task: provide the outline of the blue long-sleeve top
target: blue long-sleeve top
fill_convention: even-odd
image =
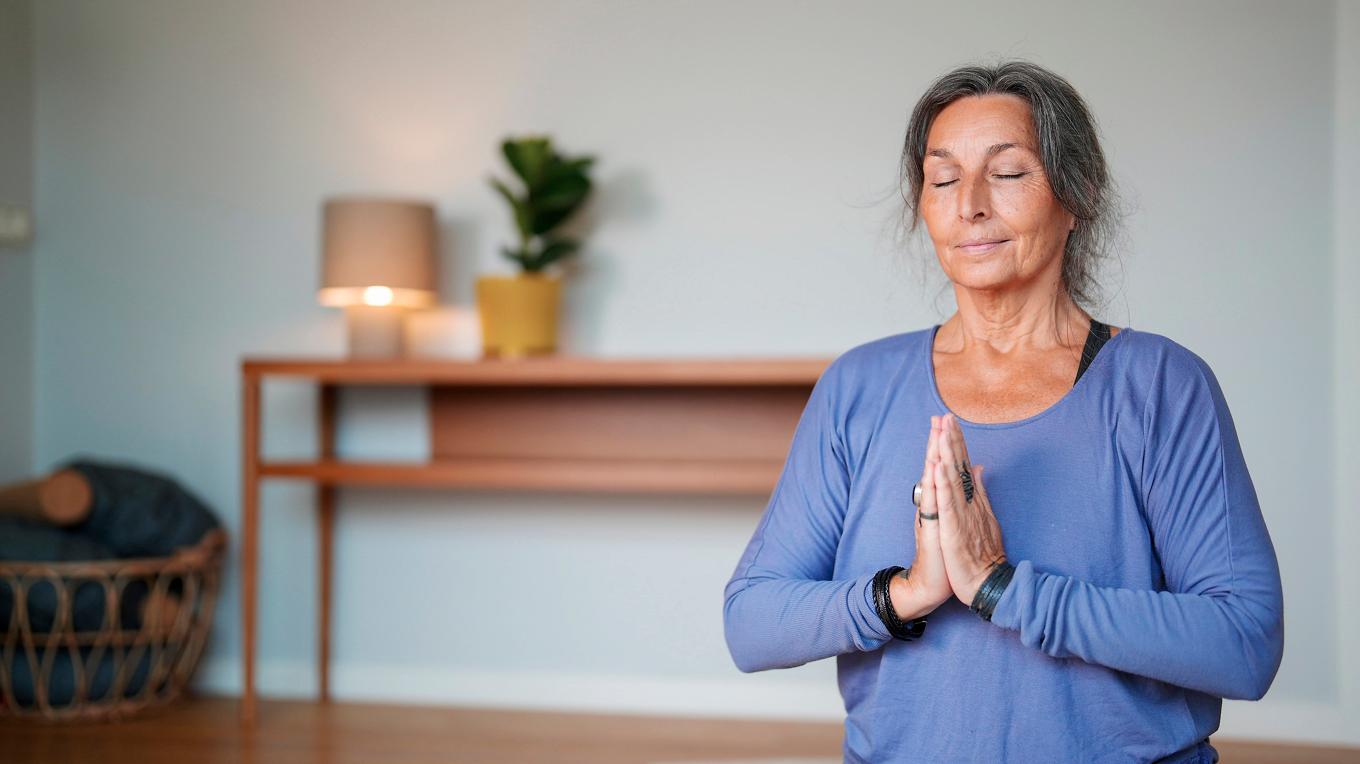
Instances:
[[[792,667],[835,655],[845,711],[844,759],[848,762],[1211,762],[1218,758],[1207,737],[1218,728],[1222,698],[1260,699],[1278,671],[1283,649],[1283,604],[1278,565],[1225,398],[1210,367],[1196,354],[1163,335],[1123,328],[1107,341],[1071,390],[1041,413],[1008,423],[960,422],[972,463],[986,466],[983,478],[1015,574],[986,623],[954,597],[929,614],[925,635],[914,642],[892,638],[876,613],[870,587],[875,571],[914,559],[912,487],[922,472],[932,415],[948,413],[935,382],[932,352],[937,326],[862,343],[835,358],[816,382],[796,428],[782,474],[724,592],[724,635],[741,672]]]

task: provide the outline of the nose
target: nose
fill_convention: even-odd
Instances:
[[[960,178],[959,183],[961,187],[958,199],[959,208],[958,213],[962,221],[969,222],[985,219],[990,216],[990,190],[985,177]]]

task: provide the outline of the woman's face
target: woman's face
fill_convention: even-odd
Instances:
[[[1019,97],[1007,94],[962,97],[944,108],[934,119],[927,137],[920,210],[945,274],[957,285],[978,289],[1014,288],[1043,275],[1058,277],[1065,240],[1075,221],[1053,195],[1041,161],[1028,103]],[[975,241],[1000,243],[969,245]]]

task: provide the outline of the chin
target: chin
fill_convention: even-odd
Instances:
[[[955,277],[951,279],[956,286],[979,290],[988,290],[1007,289],[1015,286],[1018,282],[1011,273],[982,272],[982,269],[965,267],[954,271]]]
[[[1014,275],[1003,260],[991,258],[965,258],[955,257],[950,262],[950,272],[957,278],[953,280],[957,283],[965,282],[970,286],[975,284],[979,286],[996,283],[1002,283],[1013,280]]]

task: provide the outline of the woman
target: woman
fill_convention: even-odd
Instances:
[[[941,267],[953,284],[959,310],[942,324],[865,343],[835,358],[813,389],[769,505],[724,592],[727,646],[742,672],[788,667],[835,655],[847,714],[843,755],[849,762],[1217,762],[1208,737],[1218,726],[1222,698],[1260,699],[1274,679],[1282,655],[1282,596],[1277,563],[1225,399],[1212,371],[1198,355],[1160,334],[1104,325],[1082,309],[1112,213],[1109,182],[1093,119],[1069,83],[1038,65],[1012,62],[952,71],[934,83],[912,112],[904,154],[912,228],[924,219]]]

